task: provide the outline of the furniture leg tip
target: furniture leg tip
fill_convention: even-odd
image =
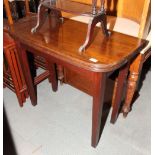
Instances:
[[[63,85],[63,81],[60,81],[60,85],[62,86]]]
[[[123,118],[126,118],[128,114],[128,112],[123,112]]]
[[[111,31],[108,30],[108,36],[112,35],[111,34]]]
[[[110,123],[113,124],[115,124],[116,120],[111,119]]]
[[[34,106],[38,105],[37,104],[36,102],[31,104]]]
[[[32,28],[31,31],[32,34],[36,33],[36,28]]]
[[[126,118],[128,114],[131,109],[127,107],[125,107],[122,109],[123,117]]]
[[[90,145],[94,148],[96,148],[98,143],[93,143]]]
[[[23,105],[24,104],[19,104],[22,109]]]
[[[64,23],[64,18],[62,16],[60,19],[61,23]]]
[[[85,47],[84,46],[80,46],[79,51],[79,53],[83,53],[81,52],[85,51]]]

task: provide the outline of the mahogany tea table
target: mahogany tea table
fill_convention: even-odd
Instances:
[[[65,12],[70,13],[76,15],[81,15],[91,17],[88,26],[88,30],[87,30],[85,42],[80,46],[79,51],[80,52],[85,51],[85,50],[89,45],[91,43],[94,31],[94,29],[97,23],[100,23],[103,34],[107,37],[110,35],[110,32],[108,32],[107,27],[107,22],[106,11],[104,8],[104,0],[100,0],[100,7],[101,8],[97,7],[97,1],[99,0],[92,0],[92,5],[89,5],[82,3],[77,2],[73,0],[41,0],[39,6],[38,5],[37,21],[36,26],[31,29],[31,32],[34,33],[38,31],[44,22],[44,20],[48,14],[49,12],[56,17],[56,21],[58,22],[62,22],[60,23],[63,24],[63,19],[62,12]]]
[[[50,24],[54,21],[50,15],[46,20],[42,27],[39,31],[34,34],[31,33],[31,28],[35,26],[37,18],[33,17],[27,17],[21,20],[10,27],[10,32],[11,36],[15,39],[18,47],[18,51],[19,57],[22,67],[27,86],[31,101],[33,105],[37,104],[37,98],[36,93],[34,87],[34,81],[32,80],[27,57],[27,51],[41,56],[45,58],[48,64],[48,69],[50,74],[52,85],[53,90],[56,91],[58,86],[57,73],[56,75],[55,64],[56,64],[69,69],[82,75],[87,79],[91,80],[91,94],[93,98],[92,117],[92,138],[91,143],[93,147],[97,146],[99,140],[100,128],[101,126],[102,108],[104,104],[104,99],[105,89],[107,85],[106,81],[109,75],[113,73],[115,70],[119,70],[118,81],[116,93],[114,101],[115,105],[115,109],[113,117],[115,120],[117,117],[117,108],[119,107],[121,99],[121,94],[123,93],[125,81],[128,73],[128,69],[130,62],[139,52],[145,45],[147,41],[142,40],[116,32],[112,32],[110,37],[103,37],[101,29],[96,27],[95,28],[93,39],[92,43],[86,51],[79,53],[78,51],[79,47],[85,39],[85,35],[87,30],[87,24],[81,23],[73,20],[65,19],[63,24]]]

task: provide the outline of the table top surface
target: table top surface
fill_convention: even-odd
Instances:
[[[96,27],[94,33],[93,40],[89,47],[82,53],[79,53],[78,49],[84,42],[86,37],[87,29],[88,25],[83,23],[67,19],[65,19],[63,24],[55,24],[54,19],[50,17],[47,17],[46,21],[43,25],[39,31],[33,34],[31,33],[31,29],[35,26],[37,21],[36,19],[36,15],[28,17],[19,20],[18,22],[11,26],[10,31],[11,36],[19,41],[23,44],[28,46],[34,49],[43,54],[49,55],[76,66],[85,69],[92,71],[99,72],[105,72],[112,71],[118,68],[139,53],[141,49],[145,46],[146,42],[145,40],[141,40],[137,38],[119,33],[115,32],[112,32],[110,37],[105,37],[102,32],[101,28]]]

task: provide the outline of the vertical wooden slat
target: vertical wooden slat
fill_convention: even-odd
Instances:
[[[145,0],[144,5],[144,6],[141,19],[139,32],[138,36],[139,38],[143,38],[146,28],[147,30],[150,28],[148,28],[150,25],[150,18],[148,19],[149,14],[150,16],[149,12],[150,10],[149,11],[150,7],[150,0]]]
[[[26,15],[28,15],[30,12],[29,4],[28,0],[25,0],[26,11]]]
[[[13,23],[13,21],[10,9],[8,0],[4,0],[4,3],[6,12],[8,19],[9,24],[12,25]]]

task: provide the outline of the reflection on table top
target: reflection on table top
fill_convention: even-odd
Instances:
[[[57,23],[55,21],[50,15],[46,20],[46,21],[42,27],[37,33],[33,34],[31,32],[31,28],[35,26],[36,22],[36,16],[31,16],[21,20],[13,25],[10,30],[11,35],[22,43],[34,49],[47,55],[57,57],[62,60],[80,67],[85,69],[100,72],[111,71],[119,67],[123,64],[129,59],[130,59],[140,51],[140,49],[144,47],[146,43],[144,40],[142,40],[116,32],[112,32],[111,36],[107,38],[102,33],[100,28],[96,27],[92,43],[81,55],[78,51],[79,48],[84,41],[86,34],[88,25],[83,23],[67,19],[65,19],[63,24]]]

